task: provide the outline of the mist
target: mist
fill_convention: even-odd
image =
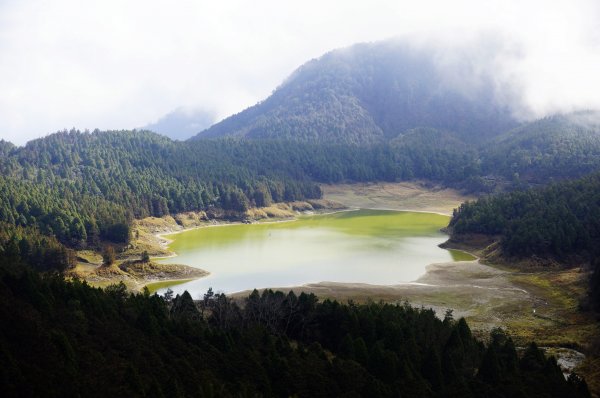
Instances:
[[[453,1],[398,2],[378,0],[367,3],[355,1],[258,1],[250,3],[239,0],[215,3],[184,1],[175,3],[164,0],[119,2],[115,0],[80,3],[74,0],[24,1],[9,0],[0,3],[0,50],[3,55],[0,67],[0,138],[19,144],[51,132],[73,127],[84,129],[124,129],[145,126],[178,109],[211,109],[218,120],[263,100],[300,65],[331,50],[356,43],[396,38],[410,42],[412,46],[434,48],[440,68],[469,63],[468,73],[455,70],[448,81],[466,92],[483,76],[492,80],[495,95],[511,108],[517,117],[524,120],[585,109],[600,109],[600,23],[600,7],[596,1]]]

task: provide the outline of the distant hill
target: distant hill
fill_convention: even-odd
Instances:
[[[497,102],[491,78],[481,77],[467,81],[474,74],[468,61],[460,61],[450,67],[440,65],[433,51],[413,49],[397,40],[370,44],[359,44],[348,48],[333,51],[300,67],[266,100],[220,122],[200,133],[191,139],[231,136],[253,139],[261,138],[360,144],[387,141],[410,129],[425,127],[454,132],[458,137],[471,141],[493,136],[518,126],[508,109]]]
[[[531,122],[523,125],[497,137],[483,149],[481,154],[485,173],[509,176],[532,182],[546,182],[551,179],[559,179],[577,177],[596,171],[600,169],[600,111],[582,111],[563,115],[555,115]]]
[[[147,125],[142,128],[144,130],[149,130],[166,136],[175,140],[185,140],[193,136],[198,132],[211,126],[215,121],[215,115],[211,112],[204,110],[189,110],[182,108],[178,108],[161,117],[155,122]]]

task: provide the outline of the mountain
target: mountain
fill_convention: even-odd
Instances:
[[[166,136],[175,140],[185,140],[193,136],[198,132],[211,126],[215,121],[215,115],[211,112],[204,110],[191,110],[180,107],[163,116],[155,122],[144,126],[141,130],[149,130]]]
[[[473,141],[496,135],[517,126],[517,122],[511,115],[509,109],[497,101],[492,77],[477,74],[467,58],[456,61],[450,66],[440,60],[435,51],[415,48],[398,41],[386,41],[377,43],[359,44],[348,48],[333,51],[300,67],[267,99],[210,127],[191,139],[231,136],[253,139],[289,139],[293,140],[361,144],[387,141],[410,129],[425,127],[451,131],[464,140]]]

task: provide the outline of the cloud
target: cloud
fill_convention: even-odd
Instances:
[[[374,0],[369,2],[332,0],[326,1],[225,0],[220,2],[184,0],[110,0],[81,2],[77,0],[4,0],[0,5],[0,137],[21,144],[30,139],[62,128],[116,129],[143,126],[180,107],[214,109],[220,119],[262,100],[299,65],[332,49],[359,42],[379,40],[395,36],[406,37],[415,43],[426,42],[457,50],[485,34],[502,39],[501,51],[483,57],[497,69],[495,81],[506,92],[516,91],[522,103],[519,109],[524,118],[553,112],[600,106],[600,83],[597,71],[600,67],[600,9],[596,1],[477,1],[473,0],[437,1]]]

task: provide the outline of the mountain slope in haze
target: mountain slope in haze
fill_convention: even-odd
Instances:
[[[184,108],[178,108],[161,117],[155,122],[147,125],[141,129],[152,131],[168,137],[175,140],[185,140],[193,136],[199,131],[210,127],[215,121],[215,115],[209,111],[203,110],[187,110]]]
[[[224,120],[197,135],[191,139],[233,136],[253,139],[261,138],[361,144],[386,141],[395,137],[407,130],[420,127],[426,127],[455,132],[460,137],[469,141],[495,135],[515,127],[517,123],[512,117],[508,109],[497,102],[491,78],[471,78],[476,74],[467,60],[449,64],[441,62],[432,50],[416,50],[396,40],[376,43],[355,45],[349,48],[333,51],[300,67],[266,100]]]
[[[497,137],[481,152],[484,173],[502,175],[532,182],[543,183],[553,179],[560,179],[577,177],[600,170],[600,111],[582,111],[563,115],[555,115],[531,122],[523,125]]]

